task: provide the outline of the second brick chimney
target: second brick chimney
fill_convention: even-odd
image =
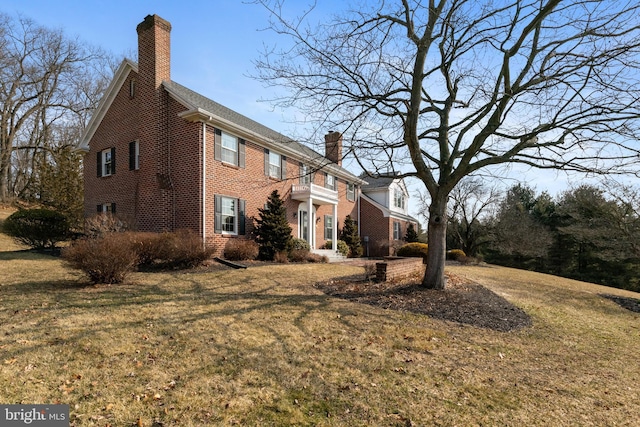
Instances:
[[[339,132],[330,131],[329,133],[325,135],[325,157],[340,166],[341,166],[342,162],[342,148],[343,138],[341,133]]]

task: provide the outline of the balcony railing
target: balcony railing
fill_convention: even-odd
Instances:
[[[295,200],[307,201],[310,197],[315,202],[338,203],[338,192],[315,184],[294,184],[292,187],[291,197]]]

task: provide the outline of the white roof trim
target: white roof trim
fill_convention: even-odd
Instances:
[[[78,151],[89,152],[89,142],[93,137],[104,117],[108,111],[112,103],[130,72],[133,71],[137,73],[138,69],[137,64],[128,59],[124,59],[116,71],[112,80],[96,109],[82,135],[76,149]]]
[[[362,198],[377,208],[382,212],[384,217],[389,217],[406,221],[418,224],[418,221],[414,218],[410,216],[400,213],[392,211],[388,208],[376,201],[366,195],[362,192],[361,197]]]

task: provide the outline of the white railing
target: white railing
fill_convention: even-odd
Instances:
[[[301,195],[315,197],[321,197],[326,199],[337,200],[338,198],[338,192],[333,190],[328,189],[318,185],[312,184],[294,184],[292,187],[292,195]]]

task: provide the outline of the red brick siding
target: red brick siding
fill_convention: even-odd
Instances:
[[[138,139],[138,130],[137,99],[129,97],[129,83],[136,75],[131,73],[118,93],[90,142],[90,151],[85,155],[83,167],[84,173],[84,205],[85,217],[90,217],[96,214],[96,205],[106,203],[116,203],[116,211],[118,215],[135,225],[136,211],[136,200],[138,195],[140,171],[129,171],[128,164],[128,147],[130,142]],[[112,147],[116,147],[116,173],[110,176],[97,178],[97,164],[96,153]]]

